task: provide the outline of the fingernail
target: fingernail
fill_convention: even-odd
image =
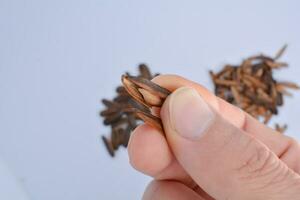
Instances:
[[[199,94],[196,90],[192,89],[193,88],[182,87],[173,92],[170,99],[169,110],[170,108],[170,122],[173,129],[179,134],[183,137],[190,139],[197,139],[204,134],[206,129],[210,126],[213,121],[215,117],[214,113],[208,105]]]

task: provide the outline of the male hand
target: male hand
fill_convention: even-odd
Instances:
[[[161,116],[165,132],[165,136],[156,129],[145,124],[136,128],[130,139],[128,152],[132,166],[138,170],[153,177],[154,181],[148,186],[143,197],[144,200],[178,200],[193,199],[197,200],[222,199],[236,200],[255,199],[300,199],[300,147],[297,141],[287,136],[282,135],[262,124],[238,108],[231,105],[217,97],[201,86],[197,84],[177,76],[169,75],[157,76],[153,81],[173,92],[167,99],[161,109]]]

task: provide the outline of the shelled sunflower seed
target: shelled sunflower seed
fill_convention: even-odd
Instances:
[[[126,90],[123,86],[116,87],[117,96],[112,100],[103,99],[102,102],[106,108],[100,112],[100,116],[102,116],[104,125],[110,126],[111,132],[109,137],[102,136],[101,138],[109,153],[112,157],[115,155],[115,151],[121,146],[127,147],[129,139],[131,133],[141,121],[138,113],[132,111],[132,109],[138,109],[143,112],[149,112],[149,108],[142,104],[133,100]],[[139,75],[136,77],[141,77],[146,80],[150,80],[159,74],[152,75],[148,67],[144,64],[140,64],[138,68],[139,68]],[[131,76],[128,72],[126,76]]]
[[[267,124],[273,115],[278,115],[278,106],[282,106],[284,101],[283,96],[285,95],[292,96],[288,89],[299,89],[299,86],[294,83],[288,82],[280,82],[274,79],[273,75],[273,71],[288,66],[287,63],[277,61],[283,54],[287,46],[284,46],[273,58],[268,56],[262,55],[253,56],[246,59],[239,65],[226,65],[220,72],[216,73],[210,71],[210,74],[215,86],[215,94],[221,98],[234,105],[239,107],[264,123]],[[279,132],[285,130],[286,128],[280,128],[277,124],[276,128]]]

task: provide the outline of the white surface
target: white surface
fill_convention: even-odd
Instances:
[[[27,195],[24,190],[22,185],[21,181],[16,178],[9,169],[8,167],[0,157],[0,199],[3,200],[28,200]]]
[[[235,1],[162,1],[62,0],[43,1],[37,0],[0,0],[0,154],[8,164],[17,177],[22,180],[25,188],[32,199],[57,200],[140,199],[149,178],[136,172],[131,168],[125,151],[119,151],[115,160],[110,159],[99,139],[100,135],[108,133],[110,129],[103,127],[97,113],[102,107],[98,101],[104,97],[110,98],[114,95],[113,89],[120,83],[119,76],[126,70],[134,72],[139,62],[147,62],[155,72],[180,74],[213,89],[207,73],[208,69],[219,69],[223,64],[240,62],[242,58],[258,52],[273,54],[286,42],[290,45],[284,59],[290,63],[291,67],[280,74],[281,79],[296,80],[299,84],[300,64],[300,31],[299,24],[300,18],[299,1]],[[300,123],[298,117],[300,95],[298,91],[293,98],[287,99],[284,108],[280,110],[280,117],[273,120],[289,124],[288,134],[299,138]]]

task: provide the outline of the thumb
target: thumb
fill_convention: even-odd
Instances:
[[[170,146],[175,156],[181,165],[197,184],[209,194],[216,199],[295,199],[295,197],[300,197],[300,176],[291,170],[272,152],[262,143],[249,135],[247,133],[231,124],[206,103],[196,90],[184,87],[178,89],[170,95],[164,104],[161,111],[161,115],[167,139]]]

